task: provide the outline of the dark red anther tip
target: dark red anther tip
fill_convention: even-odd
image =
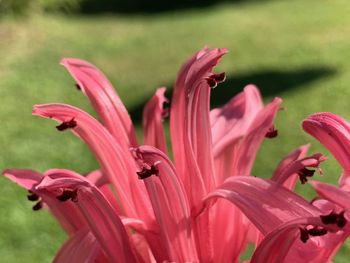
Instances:
[[[65,189],[67,190],[63,190],[63,192],[59,195],[55,197],[60,201],[63,202],[70,200],[74,202],[77,202],[78,201],[77,196],[77,189],[73,190]]]
[[[303,243],[306,243],[309,238],[309,234],[307,229],[303,228],[299,228],[300,230],[300,238]]]
[[[60,125],[56,126],[57,130],[62,131],[63,131],[69,128],[73,128],[77,126],[77,122],[76,122],[73,117],[70,121],[66,121],[61,123]]]
[[[155,166],[156,165],[151,165],[151,168],[149,168],[143,167],[141,171],[137,172],[136,172],[138,176],[139,179],[145,179],[153,175],[154,175],[158,176],[159,175],[159,171],[158,170]]]
[[[81,90],[81,88],[79,84],[77,82],[75,85],[77,89],[77,90]]]
[[[214,80],[218,83],[221,83],[225,81],[226,79],[226,74],[225,72],[221,72],[223,73],[214,74],[210,76],[211,78],[216,79]]]
[[[274,128],[276,127],[272,126],[273,127],[269,128],[268,132],[265,134],[265,138],[269,138],[270,139],[274,138],[278,136],[278,130]]]
[[[214,78],[210,77],[207,77],[206,80],[208,84],[211,88],[215,88],[217,86],[217,82]]]
[[[312,177],[314,175],[315,171],[316,170],[310,170],[306,168],[303,168],[298,171],[298,175],[301,183],[304,184],[308,181],[307,178],[308,177]]]
[[[41,201],[38,202],[32,207],[33,211],[37,211],[41,209],[42,207],[43,206]]]
[[[312,236],[321,236],[326,235],[328,231],[325,228],[321,227],[316,227],[312,228],[308,230],[308,234]]]
[[[343,228],[347,223],[347,221],[344,216],[344,211],[338,214],[334,212],[329,213],[331,214],[326,215],[322,215],[320,216],[321,220],[324,224],[336,224],[339,228]]]
[[[34,193],[30,192],[29,193],[27,196],[27,199],[30,201],[38,201],[39,200],[39,196]]]

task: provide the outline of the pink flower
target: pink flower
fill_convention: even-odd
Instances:
[[[249,176],[260,145],[264,139],[277,136],[274,119],[280,107],[281,99],[277,97],[264,107],[258,88],[250,84],[223,107],[210,110],[210,91],[219,83],[225,80],[225,73],[213,73],[213,68],[227,51],[223,49],[210,49],[204,48],[190,58],[181,68],[175,86],[170,111],[164,109],[165,97],[165,88],[160,88],[146,105],[143,114],[144,146],[139,146],[131,120],[125,108],[109,82],[99,70],[89,63],[78,59],[63,59],[61,63],[75,79],[77,86],[89,99],[101,119],[102,124],[84,111],[69,105],[59,104],[35,105],[32,114],[58,121],[57,129],[61,131],[70,130],[85,142],[96,157],[100,165],[100,169],[83,176],[69,170],[51,169],[42,174],[31,170],[8,169],[3,174],[31,192],[27,199],[37,202],[33,209],[38,210],[43,206],[47,207],[57,219],[70,237],[58,252],[55,262],[237,262],[249,242],[257,246],[250,262],[323,262],[330,260],[341,243],[348,234],[347,216],[343,211],[335,210],[330,202],[309,202],[292,192],[298,179],[304,184],[313,174],[325,157],[321,154],[306,156],[308,145],[301,146],[283,159],[270,180]],[[167,155],[168,151],[163,126],[163,118],[170,112],[170,130],[175,166]],[[338,149],[340,156],[344,149]]]

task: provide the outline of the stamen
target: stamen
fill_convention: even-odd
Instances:
[[[39,200],[39,196],[32,192],[30,190],[28,196],[27,194],[27,199],[30,201],[38,201]]]
[[[78,201],[77,194],[77,189],[73,190],[65,189],[67,190],[63,190],[62,194],[61,194],[58,196],[55,197],[60,201],[63,202],[70,200],[74,202],[77,202]]]
[[[225,72],[221,72],[223,73],[213,74],[209,77],[212,78],[218,83],[221,83],[225,81],[226,80],[226,76]]]
[[[145,179],[153,175],[159,176],[159,172],[157,168],[156,169],[155,165],[151,165],[151,168],[150,169],[145,167],[143,167],[141,171],[137,172],[136,172],[138,176],[139,179]]]
[[[77,122],[76,122],[73,117],[70,121],[66,121],[61,123],[60,125],[56,126],[57,130],[62,131],[63,131],[69,128],[73,128],[77,126]]]
[[[204,78],[206,79],[208,84],[211,88],[215,88],[217,86],[217,82],[214,78],[210,77],[206,77],[208,78]]]
[[[81,90],[81,88],[79,84],[77,82],[75,85],[77,89],[77,90]]]
[[[272,126],[273,127],[269,128],[268,132],[265,134],[265,138],[269,138],[270,139],[274,138],[278,136],[278,130],[274,128],[276,127]]]
[[[41,209],[43,205],[41,201],[38,202],[32,207],[33,211],[37,211]]]
[[[306,243],[309,238],[309,234],[307,229],[303,228],[299,228],[300,230],[300,238],[303,243]]]
[[[320,216],[321,220],[324,224],[336,224],[339,228],[343,228],[346,225],[347,221],[344,216],[344,211],[338,214],[334,212],[332,212],[328,215],[322,215]]]
[[[324,228],[320,227],[316,227],[312,228],[308,230],[308,234],[312,236],[321,236],[326,235],[328,231]]]
[[[310,170],[306,168],[303,168],[299,170],[298,173],[299,178],[302,184],[304,184],[308,181],[307,178],[308,177],[312,177],[314,175],[315,171],[316,170]]]

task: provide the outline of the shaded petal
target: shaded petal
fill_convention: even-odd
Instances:
[[[346,191],[329,184],[316,181],[310,181],[310,183],[314,188],[318,194],[319,196],[332,202],[348,210],[350,210],[350,192]]]
[[[307,218],[302,218],[290,221],[278,227],[266,236],[255,251],[252,258],[251,263],[263,263],[267,262],[272,263],[278,263],[282,262],[286,263],[299,262],[329,262],[330,258],[333,253],[334,249],[337,249],[344,239],[343,236],[344,231],[340,231],[332,226],[323,224],[320,217],[309,217]],[[337,233],[327,233],[326,235],[317,237],[311,237],[305,244],[300,239],[300,227],[311,226],[318,226],[331,231],[337,231]]]
[[[317,113],[310,116],[303,121],[303,129],[308,133],[313,136],[323,144],[334,156],[342,166],[346,173],[350,170],[350,126],[348,122],[347,122],[339,116],[334,114],[325,112],[326,113]]]
[[[214,66],[218,63],[220,59],[227,51],[226,49],[216,49],[210,50],[206,48],[197,53],[182,66],[175,84],[170,115],[170,123],[171,137],[175,161],[177,169],[186,188],[186,191],[193,204],[198,204],[205,194],[215,186],[214,168],[212,150],[212,144],[209,113],[209,98],[211,88],[208,83],[208,78],[213,75],[212,70]],[[196,188],[195,192],[191,191]]]
[[[261,232],[264,236],[275,228],[284,223],[295,219],[319,216],[320,214],[320,210],[310,204],[304,199],[296,194],[272,181],[248,176],[237,176],[229,178],[217,189],[208,195],[205,199],[205,203],[209,203],[216,198],[224,198],[236,205],[247,217]]]
[[[167,149],[166,142],[163,125],[164,110],[163,105],[168,101],[165,96],[165,87],[157,89],[155,94],[145,106],[143,112],[143,122],[144,140],[144,144],[153,146],[159,149],[165,153],[167,153]]]
[[[74,107],[63,104],[48,104],[44,105],[36,105],[33,110],[33,114],[43,117],[55,119],[64,123],[74,120],[75,126],[70,129],[84,141],[95,155],[101,166],[104,174],[108,177],[110,181],[116,189],[126,215],[132,217],[147,217],[152,218],[150,211],[150,205],[145,198],[141,198],[146,194],[142,185],[138,181],[136,175],[136,166],[130,155],[129,151],[125,152],[111,135],[100,123],[87,113]],[[138,216],[135,214],[138,210]]]
[[[232,143],[245,134],[258,113],[263,107],[261,96],[259,90],[253,85],[249,85],[244,88],[244,91],[238,94],[230,100],[227,104],[220,108],[213,109],[210,113],[210,117],[213,140],[213,152],[215,157],[219,155],[227,146],[232,146]]]
[[[40,182],[42,178],[43,175],[33,170],[27,169],[7,169],[3,171],[3,175],[20,186],[28,190],[32,190],[33,186]]]
[[[121,145],[129,147],[138,145],[136,136],[132,122],[128,113],[125,107],[111,84],[102,72],[89,62],[80,59],[70,58],[65,58],[61,60],[61,64],[66,68],[78,84],[80,89],[87,95],[93,106],[107,128]]]
[[[48,193],[54,195],[58,198],[63,195],[65,191],[68,191],[75,194],[71,198],[71,200],[62,200],[60,201],[74,203],[84,217],[91,231],[94,235],[103,249],[109,259],[113,262],[136,262],[135,256],[131,247],[130,246],[128,237],[124,227],[119,217],[115,213],[113,209],[100,191],[86,180],[82,180],[77,178],[68,177],[62,178],[50,178],[49,176],[45,176],[39,185],[37,185],[34,189],[40,193]]]
[[[163,152],[151,146],[142,146],[132,150],[143,171],[148,170],[151,174],[147,177],[143,179],[146,186],[161,233],[161,237],[168,253],[168,260],[179,262],[198,261],[191,228],[190,207],[182,185],[178,179],[175,169],[170,161]]]
[[[274,120],[279,109],[282,101],[280,98],[276,98],[257,114],[252,124],[247,132],[247,134],[242,140],[236,154],[234,162],[234,169],[232,173],[234,175],[250,175],[256,155],[259,149],[260,145],[264,139],[267,132],[273,125]]]
[[[90,230],[86,228],[82,228],[69,239],[66,241],[57,254],[53,262],[56,263],[65,263],[69,262],[82,263],[87,263],[102,262],[97,260],[97,256],[104,257],[104,254],[101,255],[101,248],[98,242],[95,237],[90,231]],[[106,262],[106,259],[102,260]]]

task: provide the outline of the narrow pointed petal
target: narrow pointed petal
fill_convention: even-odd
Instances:
[[[198,261],[191,226],[190,207],[183,187],[178,178],[174,167],[170,161],[162,151],[150,146],[142,146],[133,150],[135,157],[142,168],[143,174],[149,173],[146,177],[142,178],[146,186],[161,233],[161,237],[163,241],[169,256],[168,260],[178,262],[191,262]],[[139,172],[140,178],[142,172]]]
[[[342,166],[346,173],[350,170],[350,126],[348,122],[343,119],[339,116],[335,114],[324,112],[326,113],[317,113],[310,116],[303,121],[303,129],[322,143],[334,156]]]
[[[256,177],[240,176],[235,176],[227,179],[219,188],[208,195],[205,200],[206,204],[216,198],[224,198],[236,205],[247,217],[261,232],[264,236],[275,228],[280,225],[291,220],[306,217],[314,217],[320,215],[320,210],[310,204],[303,198],[274,182],[269,180],[264,180]]]
[[[69,128],[84,141],[95,155],[101,166],[104,173],[115,188],[122,203],[125,215],[132,217],[138,217],[135,211],[139,211],[139,215],[152,217],[149,212],[150,205],[146,203],[148,200],[144,198],[145,190],[138,181],[135,175],[136,171],[136,165],[130,157],[129,152],[125,152],[111,135],[100,123],[87,113],[69,105],[59,104],[48,104],[44,105],[36,105],[33,110],[33,114],[43,117],[52,118],[65,124],[74,120],[74,127]]]
[[[175,161],[177,169],[186,188],[185,189],[193,204],[198,204],[205,194],[213,189],[215,185],[214,166],[214,162],[212,152],[212,143],[209,113],[209,100],[211,88],[209,84],[209,79],[214,80],[209,76],[215,76],[212,72],[213,68],[227,51],[226,49],[216,49],[210,50],[206,48],[197,53],[183,65],[178,75],[174,90],[170,115],[170,123],[171,137]],[[191,191],[196,187],[196,192]]]
[[[57,254],[53,262],[56,263],[65,263],[69,262],[82,263],[89,263],[100,262],[96,260],[102,251],[100,246],[94,235],[87,228],[83,228],[73,235],[70,239],[66,241]]]
[[[316,191],[317,192],[319,196],[332,202],[336,204],[345,209],[350,211],[350,192],[346,191],[335,186],[329,184],[316,181],[311,181],[310,183]]]
[[[3,175],[8,178],[12,181],[16,183],[20,186],[30,191],[33,187],[35,185],[41,181],[43,175],[33,170],[27,169],[7,169],[3,171]]]
[[[314,170],[308,170],[308,168],[311,168],[320,169],[319,167],[320,163],[326,160],[325,156],[319,153],[313,155],[296,160],[290,163],[289,166],[282,170],[280,174],[276,174],[272,179],[273,180],[280,184],[284,184],[284,183],[293,176],[295,177],[290,180],[294,181],[299,176],[301,183],[303,184],[308,181],[307,180],[306,176],[312,176]],[[294,185],[292,185],[293,188],[289,188],[290,190],[294,189]]]
[[[333,252],[338,249],[339,245],[344,241],[344,233],[348,232],[348,229],[344,229],[340,230],[331,225],[325,225],[319,217],[310,217],[308,218],[303,218],[290,221],[278,227],[267,235],[255,251],[251,260],[251,263],[266,263],[264,262],[274,263],[313,262],[330,262]],[[301,241],[300,228],[309,227],[311,226],[316,227],[331,231],[324,235],[315,237],[310,236],[308,240],[304,242]]]
[[[233,98],[225,105],[221,108],[213,109],[210,114],[212,135],[213,137],[213,150],[214,156],[218,156],[222,150],[228,146],[232,146],[231,144],[245,134],[258,113],[263,107],[262,99],[259,90],[253,85],[249,85],[244,88],[244,91],[240,93]]]
[[[49,195],[44,194],[36,192],[35,186],[38,185],[44,176],[50,176],[57,177],[68,176],[73,178],[77,176],[83,178],[73,172],[68,170],[54,169],[49,170],[43,175],[35,171],[22,169],[23,170],[10,169],[4,170],[4,175],[21,186],[32,192],[40,197],[42,202],[47,205],[51,212],[56,218],[63,228],[69,235],[73,235],[75,233],[80,229],[86,225],[86,224],[80,213],[75,208],[72,203],[65,203],[59,202],[56,198]]]
[[[111,84],[102,72],[93,65],[86,61],[80,59],[70,58],[63,58],[61,63],[69,72],[76,81],[78,86],[88,97],[96,111],[98,113],[104,124],[107,128],[120,144],[127,146],[137,146],[137,140],[133,125],[129,115],[125,107]]]
[[[143,122],[144,140],[144,144],[153,146],[159,149],[165,153],[167,153],[167,149],[166,142],[163,125],[163,120],[165,112],[164,103],[168,102],[165,96],[165,87],[157,89],[155,95],[151,99],[145,106],[143,112]]]
[[[301,146],[286,156],[279,164],[274,172],[272,177],[271,180],[276,181],[278,181],[283,175],[288,168],[296,161],[305,157],[310,146],[311,145],[307,144]],[[290,177],[284,181],[283,185],[289,189],[292,190],[294,189],[297,179],[297,175],[295,175]]]
[[[74,203],[84,217],[91,231],[98,241],[109,259],[113,262],[136,262],[136,259],[132,249],[130,246],[128,237],[120,218],[115,213],[112,207],[99,190],[88,182],[89,181],[70,177],[62,178],[51,178],[47,175],[34,189],[40,193],[55,195],[57,199],[64,203],[69,202]]]
[[[247,134],[240,143],[240,145],[235,159],[234,170],[233,174],[238,175],[250,175],[256,155],[259,149],[260,145],[264,139],[267,132],[273,125],[274,120],[279,109],[282,101],[280,98],[275,98],[272,102],[268,104],[265,108],[258,113],[248,131],[247,130]]]

